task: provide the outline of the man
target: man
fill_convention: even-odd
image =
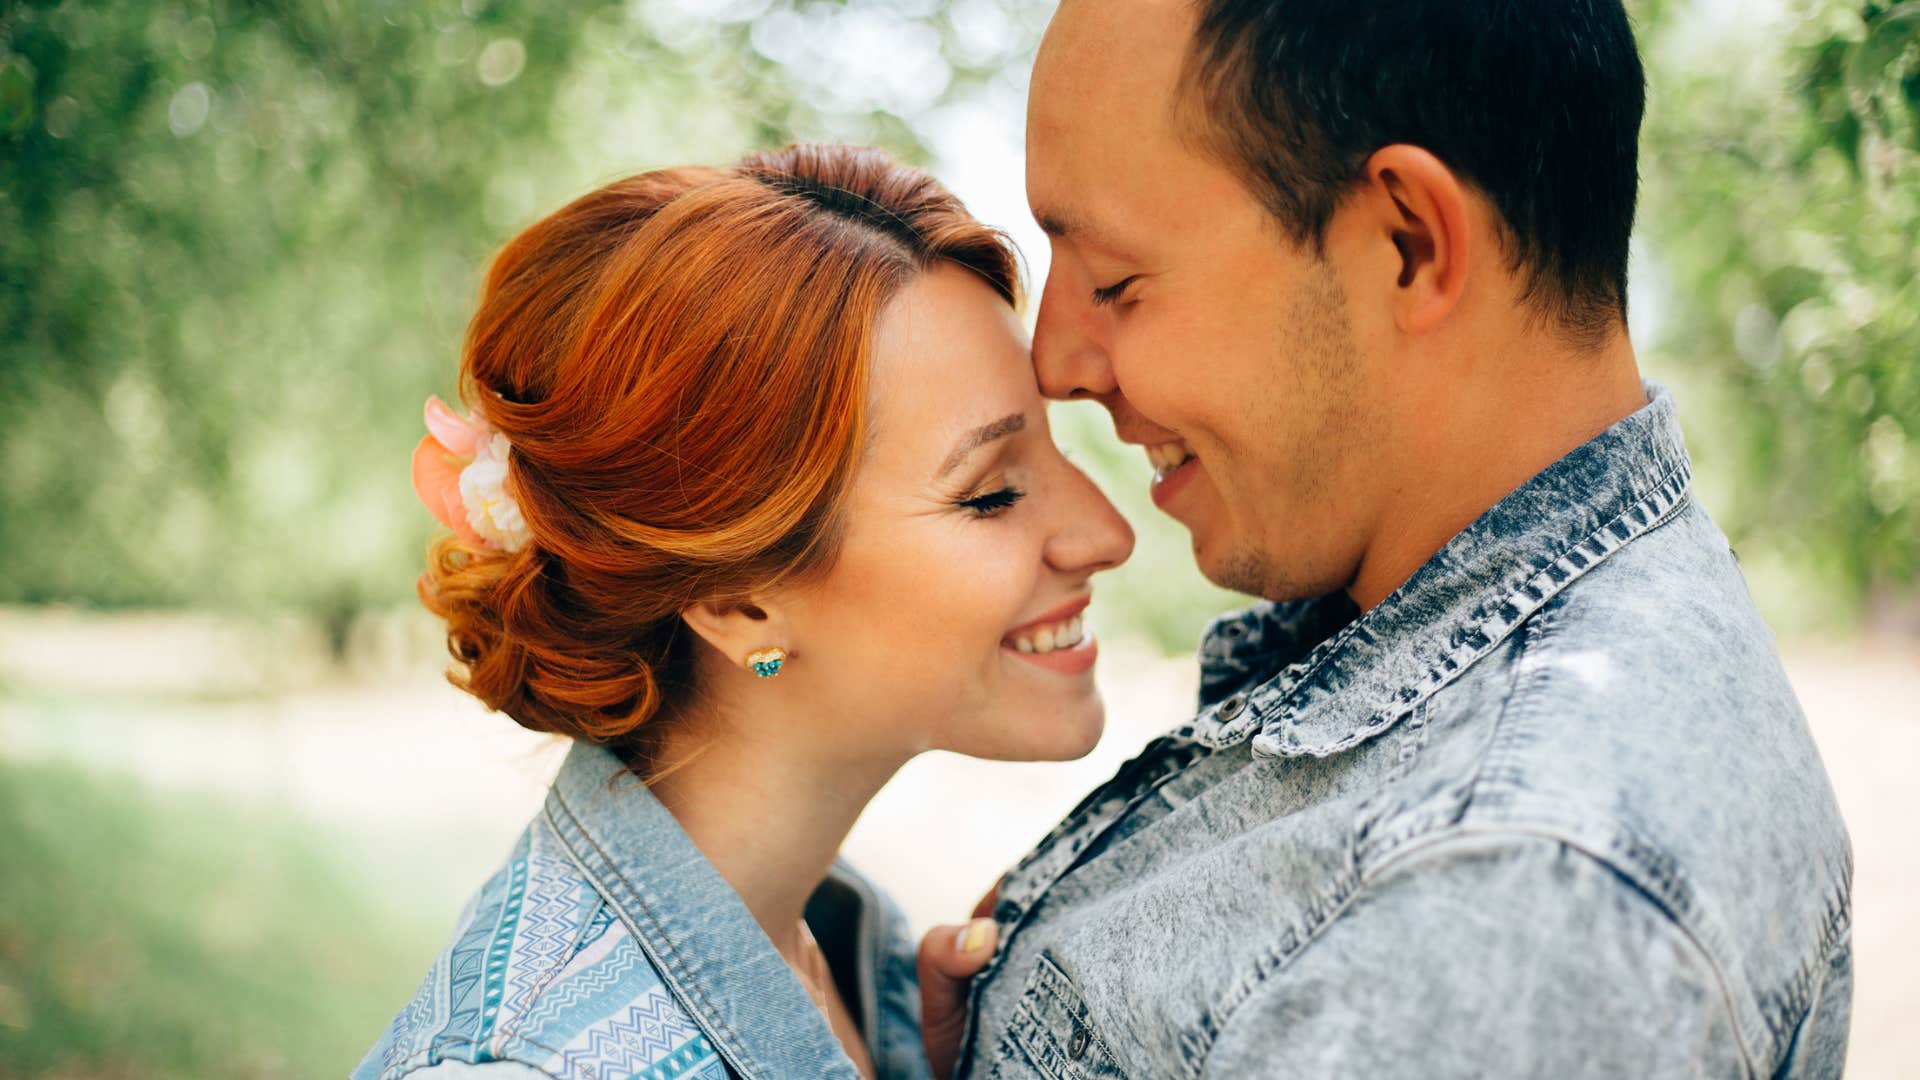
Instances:
[[[1099,788],[1003,880],[991,908],[999,942],[962,1001],[933,972],[964,970],[951,928],[927,938],[928,1031],[958,1035],[958,1074],[996,1077],[1839,1076],[1851,994],[1849,843],[1821,762],[1725,539],[1696,500],[1671,396],[1640,378],[1625,322],[1626,270],[1645,83],[1620,0],[1064,0],[1033,72],[1028,196],[1054,247],[1034,341],[1037,376],[1050,397],[1097,399],[1157,466],[1154,501],[1187,527],[1206,576],[1269,601],[1215,623],[1202,646],[1203,708]]]

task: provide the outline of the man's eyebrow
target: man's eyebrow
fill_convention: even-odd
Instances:
[[[1055,239],[1068,240],[1098,248],[1117,256],[1125,256],[1128,250],[1117,242],[1111,234],[1087,221],[1053,209],[1041,209],[1034,212],[1035,221],[1046,235]]]
[[[936,475],[936,479],[943,478],[955,469],[974,451],[986,444],[1024,430],[1027,422],[1024,414],[1014,413],[976,428],[965,436],[943,463]]]
[[[1036,210],[1034,214],[1036,222],[1045,234],[1058,238],[1068,238],[1075,232],[1072,223],[1067,219],[1049,210]]]

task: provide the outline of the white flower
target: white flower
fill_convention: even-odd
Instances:
[[[473,462],[460,472],[460,491],[468,523],[482,538],[509,552],[517,552],[531,540],[530,533],[518,504],[506,489],[510,445],[504,434],[494,433],[479,442]]]

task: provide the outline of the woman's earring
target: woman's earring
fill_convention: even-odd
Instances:
[[[746,665],[761,679],[771,678],[779,674],[788,655],[785,649],[774,647],[756,651],[746,657]]]

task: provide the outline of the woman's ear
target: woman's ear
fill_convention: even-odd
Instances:
[[[692,631],[734,665],[742,665],[749,654],[768,648],[778,647],[791,651],[794,646],[786,639],[787,627],[778,610],[764,603],[745,601],[700,602],[683,609],[680,614],[683,621]]]

